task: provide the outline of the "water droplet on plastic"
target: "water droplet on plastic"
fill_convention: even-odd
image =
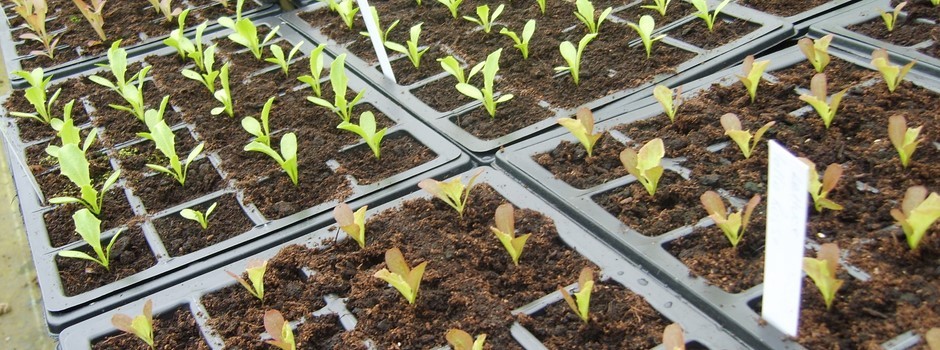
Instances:
[[[623,271],[619,271],[618,270],[617,275],[620,276],[624,275],[624,272]]]
[[[674,304],[671,302],[666,302],[664,305],[665,308],[672,308],[670,307]]]
[[[639,279],[638,282],[639,284],[644,286],[648,285],[649,282],[645,279]]]

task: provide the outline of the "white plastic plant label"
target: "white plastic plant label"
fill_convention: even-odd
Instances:
[[[376,27],[374,19],[370,10],[370,6],[367,0],[357,0],[357,3],[360,9],[359,13],[360,13],[366,26],[366,28],[381,68],[384,75],[393,82],[397,82],[393,71],[392,70],[389,59],[380,35],[380,29]]]
[[[808,166],[773,140],[768,142],[769,149],[768,188],[768,202],[766,228],[764,274],[762,309],[762,318],[770,324],[789,336],[796,337],[798,332],[802,279],[802,265],[807,217],[809,171]]]

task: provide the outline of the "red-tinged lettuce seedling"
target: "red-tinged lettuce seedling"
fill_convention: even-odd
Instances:
[[[743,69],[745,76],[737,75],[738,78],[746,88],[752,103],[753,103],[756,97],[757,89],[763,73],[770,62],[769,60],[755,61],[754,55],[748,55],[743,62]]]
[[[641,8],[651,9],[657,11],[662,17],[666,17],[667,8],[671,0],[653,0],[655,5],[642,5]]]
[[[495,221],[496,227],[490,227],[492,232],[494,233],[512,258],[514,265],[518,266],[518,262],[523,250],[526,241],[531,234],[527,234],[516,236],[514,225],[514,209],[511,204],[506,203],[499,206],[495,213]]]
[[[554,67],[554,71],[559,72],[569,72],[575,85],[579,85],[579,80],[581,60],[584,51],[586,47],[593,39],[597,37],[597,34],[586,34],[579,42],[577,50],[571,42],[567,41],[562,42],[559,46],[559,50],[563,58],[568,65],[566,66]]]
[[[628,148],[621,152],[619,157],[622,163],[629,173],[635,177],[644,187],[651,196],[654,196],[660,178],[664,171],[661,161],[665,154],[663,141],[659,138],[655,138],[642,146],[638,153],[632,149]]]
[[[340,129],[352,132],[360,136],[373,152],[377,160],[380,158],[380,144],[386,133],[387,128],[376,131],[377,128],[375,118],[371,111],[365,111],[359,116],[359,125],[344,121],[336,127]]]
[[[603,132],[594,132],[594,117],[590,110],[590,109],[582,107],[577,112],[577,119],[569,118],[561,118],[557,120],[558,123],[570,131],[580,142],[587,152],[588,157],[592,156],[593,147],[603,134]]]
[[[831,33],[819,39],[815,40],[808,38],[803,38],[798,41],[798,47],[807,59],[813,66],[817,73],[822,73],[830,61],[830,57],[828,53],[828,48],[834,36]]]
[[[928,190],[922,186],[915,186],[907,189],[901,204],[901,209],[891,209],[891,215],[901,227],[906,236],[909,245],[911,249],[916,249],[928,230],[940,216],[940,196],[935,192],[928,194]]]
[[[894,115],[889,118],[888,132],[889,138],[892,144],[898,152],[902,165],[905,169],[909,164],[911,158],[921,140],[918,139],[922,126],[915,128],[909,128],[903,115]]]
[[[524,26],[523,29],[521,38],[514,32],[505,27],[502,28],[499,33],[505,35],[513,40],[515,48],[519,49],[524,60],[527,59],[529,54],[528,49],[529,43],[536,29],[536,20],[528,20]]]
[[[256,137],[252,141],[266,145],[270,147],[270,139],[269,118],[272,105],[276,97],[272,96],[265,103],[261,112],[259,119],[249,116],[242,119],[241,124],[244,130]]]
[[[369,206],[364,206],[353,212],[347,203],[341,203],[334,208],[333,215],[340,229],[344,231],[349,236],[359,244],[360,248],[365,248],[365,231],[365,216]]]
[[[904,78],[916,63],[916,61],[912,61],[903,66],[893,65],[890,63],[888,54],[885,49],[876,49],[872,54],[871,64],[882,73],[883,80],[884,80],[888,87],[889,92],[893,93],[903,80]]]
[[[134,335],[149,345],[151,349],[155,349],[153,333],[152,300],[148,299],[144,304],[142,314],[136,316],[132,319],[130,316],[123,314],[116,314],[112,316],[111,322],[114,327],[123,332]]]
[[[287,174],[294,185],[298,186],[298,175],[297,141],[295,133],[291,132],[282,136],[280,142],[280,154],[270,146],[257,141],[252,141],[243,147],[243,151],[249,151],[260,152],[265,154],[272,158]]]
[[[719,15],[721,10],[731,1],[729,0],[725,0],[718,4],[715,8],[713,12],[709,13],[708,6],[706,0],[690,0],[691,4],[699,11],[694,15],[704,20],[709,31],[713,31],[714,24]]]
[[[250,294],[263,302],[264,298],[264,276],[267,266],[267,260],[251,260],[247,263],[246,270],[248,278],[248,282],[240,276],[228,271],[225,272],[240,283]]]
[[[11,116],[25,118],[30,118],[45,124],[50,124],[53,118],[52,113],[53,105],[61,92],[61,88],[56,90],[53,94],[51,98],[47,97],[47,87],[53,76],[43,79],[44,73],[43,68],[36,68],[29,72],[23,71],[15,71],[14,74],[18,75],[29,83],[30,87],[25,89],[24,95],[27,100],[35,109],[35,113],[29,113],[12,111],[8,112]]]
[[[286,56],[280,46],[276,45],[272,45],[268,48],[273,57],[266,58],[265,61],[271,63],[277,64],[285,75],[288,75],[289,67],[289,62],[293,60],[293,58],[299,51],[304,42],[300,41],[295,45],[292,48]]]
[[[313,90],[315,96],[312,97],[320,98],[322,94],[320,82],[322,71],[324,67],[322,51],[326,48],[326,44],[321,44],[312,50],[309,57],[309,62],[310,74],[301,76],[296,79],[310,86]]]
[[[189,167],[202,152],[206,143],[202,142],[193,148],[188,155],[185,162],[181,162],[175,148],[175,135],[167,124],[163,117],[168,102],[169,96],[164,96],[159,111],[151,109],[146,111],[145,119],[149,132],[137,133],[137,136],[153,141],[157,150],[159,150],[169,161],[169,165],[165,166],[149,163],[145,165],[150,169],[170,175],[179,182],[181,186],[184,186]]]
[[[700,199],[702,204],[709,216],[722,231],[735,248],[743,237],[749,223],[750,217],[756,207],[760,202],[761,198],[760,195],[755,195],[751,199],[742,209],[737,212],[729,214],[720,196],[716,192],[708,191],[701,195]]]
[[[431,48],[427,47],[423,49],[419,49],[419,41],[423,23],[418,23],[410,28],[409,33],[409,40],[406,40],[405,46],[398,43],[387,41],[384,44],[386,48],[404,54],[408,58],[415,68],[419,68],[422,56]]]
[[[108,40],[103,29],[104,22],[103,15],[104,6],[107,0],[91,0],[87,3],[82,0],[73,0],[73,2],[88,22],[93,28],[95,32],[98,36],[101,42]]]
[[[803,270],[813,281],[823,296],[827,309],[830,309],[834,300],[836,294],[845,281],[836,278],[836,274],[840,253],[838,246],[834,243],[826,243],[821,246],[817,253],[817,258],[803,257]]]
[[[32,40],[38,42],[43,45],[43,50],[35,50],[30,52],[30,54],[37,55],[43,55],[53,59],[54,57],[54,51],[59,39],[47,32],[46,25],[48,6],[46,0],[14,0],[14,11],[26,22],[26,26],[30,29],[31,33],[26,33],[19,36],[21,39]]]
[[[270,340],[266,340],[267,343],[283,350],[296,350],[296,345],[293,332],[290,323],[286,321],[281,313],[277,310],[272,309],[266,311],[263,318],[265,331],[272,339]]]
[[[401,252],[398,248],[390,248],[385,255],[385,259],[387,267],[375,272],[373,276],[383,280],[390,284],[394,287],[405,297],[409,304],[414,304],[419,290],[421,281],[428,261],[420,263],[412,269],[405,260]]]
[[[823,209],[838,210],[842,210],[844,207],[827,198],[829,194],[836,186],[843,173],[842,165],[834,163],[829,165],[825,171],[820,182],[820,177],[813,162],[806,158],[798,158],[803,162],[809,166],[809,190],[814,202],[814,206],[817,212],[822,212]]]
[[[892,11],[888,12],[879,9],[880,15],[883,20],[887,30],[892,33],[897,23],[897,21],[902,9],[907,5],[907,1],[900,3],[894,7]]]
[[[657,85],[654,89],[653,94],[659,103],[663,108],[665,114],[670,118],[671,122],[675,122],[675,116],[682,101],[681,95],[682,91],[681,85],[674,91],[663,85]]]
[[[841,101],[847,91],[847,88],[835,94],[829,99],[829,103],[827,103],[827,81],[825,73],[816,73],[811,80],[811,95],[801,94],[799,99],[809,104],[813,107],[823,120],[826,128],[830,127],[831,123],[835,116]]]
[[[572,295],[568,293],[566,289],[562,287],[558,287],[558,291],[559,291],[570,308],[581,318],[583,322],[587,323],[589,319],[589,310],[591,294],[594,286],[593,273],[592,269],[588,267],[584,267],[580,273],[578,281],[578,292],[576,292]]]
[[[720,122],[725,131],[725,135],[729,136],[741,150],[747,160],[756,148],[764,133],[771,127],[775,125],[775,121],[770,121],[757,130],[753,135],[747,130],[742,130],[742,126],[738,116],[732,113],[727,113],[721,117]]]
[[[460,177],[456,177],[447,182],[437,181],[433,179],[425,179],[419,182],[418,186],[425,191],[431,194],[437,198],[443,201],[457,211],[461,218],[466,205],[469,199],[470,190],[471,190],[477,177],[483,173],[481,169],[469,179],[466,185],[460,180]]]
[[[112,249],[122,230],[115,233],[105,248],[101,247],[101,232],[100,227],[101,221],[97,218],[87,209],[83,208],[71,216],[75,225],[75,230],[90,247],[91,247],[97,256],[93,257],[83,252],[69,250],[65,250],[58,252],[59,256],[67,258],[74,258],[88,260],[97,263],[110,271],[110,258]]]
[[[446,6],[450,12],[453,18],[456,19],[458,18],[458,9],[461,4],[462,4],[463,0],[436,0],[440,3]]]
[[[475,23],[481,26],[483,31],[487,34],[491,32],[492,27],[492,23],[494,23],[504,10],[504,4],[500,4],[491,14],[488,4],[484,4],[476,8],[477,17],[467,16],[462,16],[466,20]]]
[[[339,54],[331,64],[330,73],[330,81],[332,89],[334,93],[334,102],[331,103],[319,97],[312,96],[308,96],[307,100],[317,105],[328,109],[339,115],[342,120],[348,122],[351,118],[354,106],[364,97],[365,89],[362,90],[350,101],[346,99],[346,92],[348,84],[348,78],[345,72],[345,62],[346,54]]]
[[[597,34],[602,23],[609,15],[612,11],[611,7],[606,8],[595,20],[595,8],[590,0],[577,0],[575,1],[577,11],[573,14],[587,27],[589,34]]]
[[[475,339],[468,333],[459,329],[449,329],[445,335],[445,337],[450,346],[455,350],[482,350],[485,344],[486,334],[480,334]]]
[[[497,105],[508,101],[515,96],[511,94],[504,94],[496,98],[496,94],[494,84],[496,76],[499,70],[499,60],[502,50],[501,48],[488,55],[482,69],[484,85],[481,89],[467,83],[458,83],[455,88],[463,94],[476,100],[481,101],[484,107],[491,117],[495,119]]]
[[[206,230],[208,227],[208,219],[216,207],[218,203],[212,203],[204,213],[200,211],[188,208],[179,212],[182,217],[199,223],[203,230]]]
[[[627,22],[629,26],[634,29],[639,35],[646,51],[648,60],[650,58],[653,42],[660,40],[667,35],[660,35],[653,38],[652,34],[655,29],[655,22],[652,16],[647,15],[643,15],[637,24]]]
[[[662,342],[664,350],[685,350],[685,346],[684,333],[682,327],[677,323],[673,323],[664,328],[663,334],[663,338]]]

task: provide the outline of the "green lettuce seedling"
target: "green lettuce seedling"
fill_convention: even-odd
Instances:
[[[340,17],[349,29],[353,29],[354,22],[356,14],[358,13],[359,9],[356,5],[356,0],[343,0],[338,3],[335,9],[336,12]]]
[[[421,57],[431,48],[429,47],[419,50],[419,42],[421,30],[423,23],[418,23],[409,29],[410,38],[406,42],[407,47],[403,45],[394,42],[388,41],[385,42],[385,47],[391,50],[404,54],[408,58],[415,68],[419,68]]]
[[[287,174],[294,185],[298,186],[298,174],[297,145],[296,135],[291,132],[282,136],[280,142],[280,154],[270,146],[256,141],[252,141],[243,148],[244,151],[251,151],[264,153],[273,159]]]
[[[685,342],[683,330],[681,326],[677,323],[673,323],[664,328],[663,334],[663,338],[662,342],[664,350],[685,350]]]
[[[502,28],[499,33],[505,35],[513,40],[515,48],[519,49],[522,55],[524,60],[528,58],[528,49],[529,43],[536,29],[536,20],[528,20],[524,26],[521,38],[514,32],[505,27]]]
[[[753,211],[760,202],[761,198],[760,195],[755,195],[742,209],[737,212],[729,214],[721,198],[716,192],[710,191],[705,191],[700,198],[702,204],[709,216],[722,231],[735,248],[743,237]]]
[[[815,41],[809,38],[803,38],[798,41],[798,46],[803,54],[812,65],[818,73],[822,73],[830,61],[830,57],[828,53],[828,48],[833,37],[831,33]]]
[[[514,209],[511,204],[506,203],[499,206],[495,213],[495,221],[496,227],[489,227],[510,255],[514,264],[518,267],[518,262],[523,250],[526,241],[531,234],[527,234],[516,236],[514,225]]]
[[[488,55],[482,69],[484,84],[483,88],[478,88],[467,83],[458,83],[455,88],[463,94],[481,102],[491,117],[495,118],[496,110],[497,105],[508,101],[515,96],[511,94],[502,94],[499,98],[495,98],[494,82],[499,69],[499,60],[502,50],[501,48]]]
[[[651,196],[654,196],[660,178],[664,171],[661,161],[665,154],[663,142],[661,138],[655,138],[642,146],[638,153],[632,149],[628,148],[621,152],[619,157],[622,163],[629,173],[635,177],[644,187]]]
[[[458,9],[461,4],[462,4],[463,0],[436,0],[440,3],[446,6],[449,10],[453,18],[456,19],[458,18]]]
[[[224,113],[230,117],[234,117],[234,110],[232,93],[230,88],[229,73],[230,63],[226,62],[221,68],[218,75],[222,88],[222,89],[215,91],[213,95],[217,101],[221,102],[223,106],[214,108],[209,112],[213,115],[218,115]]]
[[[265,61],[276,64],[280,67],[282,72],[286,75],[288,75],[289,63],[293,58],[299,51],[304,42],[302,41],[295,44],[286,57],[285,57],[284,53],[280,46],[276,45],[271,45],[269,49],[273,57],[266,58]]]
[[[277,310],[272,309],[266,311],[263,317],[265,332],[273,338],[264,342],[283,350],[296,350],[296,345],[292,328],[288,322],[286,322],[282,314]]]
[[[45,124],[49,124],[53,118],[51,114],[53,106],[62,90],[58,88],[51,98],[47,98],[47,87],[53,76],[43,79],[44,72],[42,68],[36,68],[29,72],[23,71],[15,71],[14,74],[18,75],[29,83],[30,87],[25,89],[24,94],[27,100],[34,108],[36,113],[29,113],[10,111],[9,114],[15,117],[30,118]]]
[[[112,74],[115,78],[114,82],[97,75],[92,75],[87,78],[95,83],[103,86],[120,93],[127,86],[129,81],[137,80],[139,75],[144,74],[142,70],[129,78],[126,78],[127,66],[127,51],[120,47],[121,39],[113,42],[107,53],[108,62],[107,66]]]
[[[126,85],[118,91],[119,93],[130,106],[124,106],[113,104],[109,104],[110,107],[119,110],[127,112],[135,116],[140,121],[144,121],[145,108],[144,93],[144,89],[143,89],[146,77],[152,67],[153,66],[146,66],[139,73],[135,75],[137,84],[128,84]]]
[[[443,70],[456,78],[459,83],[468,83],[468,80],[482,69],[485,62],[479,62],[478,64],[471,68],[469,74],[465,75],[460,63],[457,59],[452,56],[448,56],[436,59],[440,63]]]
[[[907,127],[907,122],[903,115],[894,115],[889,118],[888,134],[890,141],[898,152],[902,165],[905,169],[909,164],[911,158],[921,140],[917,139],[923,126],[912,128]]]
[[[199,70],[207,73],[211,71],[211,66],[206,68],[205,63],[207,54],[204,50],[204,46],[202,42],[202,38],[203,34],[208,27],[209,21],[205,21],[195,28],[195,34],[193,42],[195,49],[191,52],[187,54],[188,58],[192,59],[195,65]],[[214,43],[211,47],[217,46]],[[214,56],[212,58],[214,61]]]
[[[163,43],[168,46],[175,48],[182,59],[184,59],[196,49],[195,45],[184,33],[186,25],[185,21],[189,13],[190,9],[186,9],[179,14],[177,18],[178,27],[170,32],[167,38],[163,40]]]
[[[915,186],[907,189],[901,204],[901,209],[891,209],[891,215],[902,228],[911,249],[916,249],[928,230],[940,216],[940,196],[935,191],[929,194],[926,188],[922,186]]]
[[[545,14],[546,4],[546,0],[536,0],[537,3],[539,7],[541,14],[543,15]]]
[[[155,9],[157,13],[162,14],[167,22],[171,22],[173,18],[181,13],[179,8],[172,8],[171,4],[172,0],[148,0]]]
[[[149,345],[151,349],[155,349],[153,333],[152,300],[148,299],[144,304],[142,314],[136,316],[132,319],[130,316],[123,314],[116,314],[112,316],[111,322],[114,327],[123,332],[134,335]]]
[[[555,72],[569,72],[576,86],[579,85],[579,75],[582,55],[586,47],[598,34],[586,34],[579,42],[577,50],[572,43],[568,41],[565,41],[560,44],[559,49],[562,56],[568,66],[554,67]]]
[[[331,11],[336,12],[339,5],[336,1],[337,0],[318,0],[318,2],[325,3],[329,11]]]
[[[193,148],[188,155],[184,163],[181,163],[175,148],[175,135],[165,121],[163,115],[170,96],[165,96],[162,102],[159,110],[147,110],[145,119],[149,132],[143,133],[137,133],[137,136],[153,141],[156,147],[169,161],[169,167],[155,164],[145,164],[150,169],[170,175],[179,182],[184,187],[188,168],[198,156],[202,153],[205,143],[202,142]]]
[[[428,261],[420,263],[412,269],[405,260],[401,252],[398,248],[391,248],[385,254],[386,267],[374,273],[373,277],[381,279],[390,284],[394,287],[405,297],[409,304],[414,304],[419,290],[421,281]]]
[[[456,177],[446,182],[437,181],[432,179],[425,179],[419,182],[418,187],[443,201],[457,211],[461,218],[466,205],[469,199],[469,195],[476,179],[482,173],[482,170],[470,177],[465,186],[460,177]]]
[[[689,0],[692,4],[697,10],[695,16],[700,18],[704,20],[709,31],[713,31],[714,24],[719,15],[721,10],[731,1],[729,0],[725,0],[718,4],[715,8],[713,12],[709,12],[706,0]]]
[[[475,23],[481,26],[485,34],[486,33],[490,33],[492,28],[492,23],[496,21],[504,9],[504,5],[500,4],[490,15],[490,10],[488,5],[484,4],[476,8],[477,17],[467,16],[462,16],[466,20]]]
[[[898,4],[891,12],[887,12],[879,9],[881,17],[885,24],[886,28],[889,32],[893,31],[897,23],[898,18],[901,12],[901,9],[907,5],[906,1]]]
[[[627,24],[636,31],[639,35],[646,51],[648,60],[650,58],[653,42],[660,40],[667,35],[660,35],[652,38],[652,33],[655,28],[655,22],[652,16],[647,15],[643,15],[637,24],[631,23]]]
[[[337,126],[337,128],[355,133],[356,134],[363,138],[364,142],[368,145],[375,155],[376,159],[380,159],[380,144],[386,133],[387,128],[376,131],[377,126],[373,113],[369,111],[365,111],[359,116],[359,125],[344,121]]]
[[[220,17],[217,23],[234,31],[226,37],[230,40],[249,49],[256,59],[262,59],[262,51],[261,46],[265,45],[276,36],[280,26],[275,26],[260,42],[259,39],[256,25],[250,19],[246,17],[241,18],[236,21],[226,17]]]
[[[399,24],[400,20],[397,19],[393,22],[384,30],[382,28],[377,9],[373,6],[370,6],[370,12],[371,12],[375,27],[377,31],[380,35],[380,41],[382,44],[386,43],[391,31]],[[366,31],[361,31],[360,34],[366,37],[370,37],[370,34]]]
[[[369,206],[364,206],[353,212],[347,203],[341,203],[334,208],[333,215],[340,229],[344,231],[349,236],[359,244],[360,248],[365,248],[365,216]]]
[[[237,281],[253,296],[257,298],[263,302],[264,296],[264,276],[267,266],[267,260],[251,260],[247,263],[245,271],[248,277],[247,282],[244,278],[229,271],[225,271],[226,273]]]
[[[890,64],[888,53],[885,49],[876,49],[872,54],[871,64],[882,73],[883,78],[888,87],[889,91],[893,93],[895,89],[899,86],[903,79],[916,63],[916,61],[912,61],[902,67],[897,65]]]
[[[486,334],[479,334],[475,340],[469,333],[459,329],[449,329],[445,335],[445,337],[449,345],[455,350],[483,350],[485,344]]]
[[[104,6],[107,0],[89,0],[89,4],[82,0],[73,0],[73,2],[80,10],[83,16],[92,27],[102,43],[108,39],[103,29],[104,23],[103,14]]]
[[[671,0],[653,0],[655,5],[642,5],[641,8],[651,9],[657,11],[662,17],[666,17],[667,8]]]
[[[111,239],[105,249],[101,245],[101,232],[100,227],[101,221],[97,218],[87,209],[83,208],[71,216],[75,225],[75,231],[80,235],[84,242],[92,248],[96,255],[95,258],[81,251],[64,250],[57,253],[61,257],[82,259],[92,261],[104,267],[105,269],[110,271],[110,259],[113,246],[117,239],[123,230],[118,230]]]
[[[591,294],[594,286],[593,273],[592,269],[588,267],[584,267],[580,273],[578,281],[578,292],[575,292],[573,296],[568,293],[566,289],[562,287],[558,287],[558,291],[559,291],[570,308],[581,318],[583,322],[587,323],[589,319],[589,310]]]
[[[595,13],[595,8],[590,0],[578,0],[575,2],[577,11],[573,14],[587,27],[589,34],[597,34],[602,23],[609,15],[612,11],[612,7],[607,8],[595,19],[594,15]]]
[[[816,73],[811,80],[811,95],[801,94],[799,99],[810,104],[813,107],[823,120],[826,128],[830,127],[831,123],[835,116],[841,101],[848,90],[847,88],[837,93],[832,96],[827,104],[827,81],[825,73]]]
[[[835,188],[843,173],[841,165],[834,163],[829,165],[825,171],[820,182],[820,177],[813,162],[806,158],[799,158],[801,161],[809,166],[809,190],[814,202],[814,206],[817,212],[822,212],[823,209],[838,210],[842,210],[844,207],[828,199],[828,194]]]
[[[202,53],[198,55],[200,61],[204,68],[203,69],[205,73],[201,73],[197,71],[188,69],[183,69],[181,72],[183,76],[202,83],[214,97],[216,92],[215,83],[221,72],[213,69],[213,67],[215,60],[215,52],[217,45],[214,44],[205,49]],[[225,85],[228,83],[227,76]],[[191,55],[190,57],[195,57]]]
[[[770,62],[769,60],[759,61],[755,62],[755,59],[753,55],[747,56],[743,62],[743,69],[745,76],[737,75],[738,78],[746,88],[750,97],[751,102],[753,103],[756,97],[757,89],[763,73]]]
[[[682,101],[682,97],[681,96],[682,90],[681,86],[674,91],[663,85],[657,85],[652,92],[654,96],[662,107],[666,115],[670,118],[671,122],[675,123],[675,116]]]
[[[46,26],[48,7],[46,0],[14,0],[14,10],[25,22],[31,33],[20,34],[19,38],[38,42],[43,45],[43,50],[35,50],[30,52],[30,54],[37,55],[44,55],[51,59],[54,59],[54,51],[59,39],[47,31]]]
[[[747,160],[756,148],[764,133],[771,127],[775,125],[775,121],[770,121],[757,130],[753,135],[747,130],[742,130],[742,126],[738,116],[732,113],[727,113],[721,117],[720,122],[725,131],[725,135],[729,136],[738,146]]]
[[[308,96],[307,100],[315,104],[328,109],[332,111],[341,117],[342,121],[349,121],[352,115],[353,107],[364,97],[365,89],[361,90],[350,102],[346,98],[346,92],[348,84],[348,78],[345,72],[345,62],[346,54],[339,54],[331,64],[330,73],[330,81],[332,89],[334,93],[334,102],[332,103],[321,98],[313,96]]]
[[[241,124],[244,130],[255,136],[252,142],[258,142],[268,146],[270,146],[270,140],[269,117],[272,105],[276,97],[271,97],[266,102],[259,117],[260,121],[250,116],[243,118]]]
[[[205,230],[208,228],[208,219],[216,207],[218,203],[212,203],[204,213],[200,211],[188,208],[181,211],[180,214],[182,217],[199,223],[201,227]]]
[[[322,95],[322,91],[320,83],[321,75],[324,65],[322,51],[326,48],[326,44],[320,44],[310,53],[309,62],[310,74],[301,76],[296,79],[306,84],[312,88],[315,96],[313,97],[320,98]]]
[[[838,246],[834,243],[826,243],[821,246],[817,253],[817,258],[803,257],[803,270],[813,281],[823,296],[827,309],[830,309],[835,298],[836,292],[840,289],[844,282],[836,277],[836,274],[840,252]]]
[[[593,148],[604,132],[594,132],[594,118],[589,108],[582,107],[577,112],[577,119],[569,118],[561,118],[556,121],[570,131],[582,145],[586,150],[588,157],[592,156]]]

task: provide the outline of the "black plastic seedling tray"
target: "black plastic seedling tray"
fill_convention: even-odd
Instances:
[[[636,182],[633,176],[627,175],[590,188],[579,189],[554,176],[550,171],[536,162],[533,156],[554,150],[561,141],[578,142],[567,130],[560,129],[509,147],[497,153],[496,166],[517,178],[594,232],[603,232],[603,240],[623,254],[634,259],[657,275],[661,274],[661,280],[740,337],[749,346],[756,349],[803,349],[801,345],[788,339],[784,334],[761,322],[760,315],[751,308],[762,297],[763,283],[738,293],[730,293],[702,278],[692,277],[690,269],[665,248],[670,242],[693,233],[693,229],[715,225],[702,209],[700,219],[692,225],[683,226],[657,236],[647,236],[640,233],[645,228],[627,226],[591,198],[596,195]],[[650,98],[642,101],[616,104],[623,114],[595,125],[595,130],[610,130],[616,126],[655,117],[662,113],[662,108],[655,99]],[[715,84],[729,85],[738,79],[734,76],[742,70],[738,65],[685,85],[684,96],[691,97]],[[798,48],[793,47],[758,58],[771,60],[764,77],[772,80],[773,71],[791,66],[806,60]],[[695,159],[663,158],[663,164],[667,173],[673,172],[688,179],[691,172],[683,163],[694,163]],[[917,344],[920,338],[912,332],[907,332],[884,344],[886,349],[907,349]],[[940,91],[940,81],[912,72],[906,79],[934,91]],[[830,47],[830,55],[854,64],[872,69],[865,59]],[[868,279],[867,272],[846,264],[843,260],[843,266],[852,277],[863,281]],[[629,142],[629,136],[618,133],[613,137],[622,143]],[[735,206],[743,206],[747,199],[730,197]],[[808,238],[807,249],[815,250],[819,245]],[[682,118],[681,108],[676,118]]]
[[[842,7],[847,6],[859,0],[833,0],[802,12],[788,16],[782,16],[763,11],[767,16],[775,17],[786,23],[792,24],[795,33],[804,33],[809,27],[813,25],[829,19],[831,14],[839,11]]]
[[[787,39],[793,34],[791,26],[777,18],[731,3],[722,11],[723,15],[746,21],[760,26],[751,32],[731,42],[709,50],[667,36],[658,45],[668,45],[693,53],[695,57],[675,67],[675,74],[665,74],[653,77],[635,87],[620,89],[578,107],[561,109],[548,106],[555,116],[540,121],[494,139],[485,140],[473,135],[459,126],[456,120],[459,116],[481,107],[480,102],[473,102],[449,111],[438,111],[423,102],[411,91],[441,79],[454,79],[444,72],[406,86],[394,83],[385,77],[378,68],[378,63],[369,63],[327,37],[319,30],[300,18],[299,14],[324,8],[324,4],[314,4],[280,15],[284,20],[315,41],[329,43],[328,50],[336,54],[347,53],[349,67],[369,80],[374,87],[397,101],[424,121],[468,151],[480,162],[487,163],[493,160],[492,155],[499,148],[556,127],[556,118],[572,116],[579,107],[597,109],[617,100],[633,101],[652,95],[652,87],[658,84],[674,87],[702,76],[742,58],[749,52],[759,52]],[[664,33],[668,35],[670,31],[692,21],[702,21],[694,16],[690,15],[657,29],[656,34]],[[609,20],[623,23],[627,21],[617,17],[616,11]],[[630,42],[631,47],[641,45],[638,38]],[[427,60],[424,64],[439,65],[435,61]],[[718,2],[708,1],[713,8]],[[539,104],[549,105],[544,101]]]
[[[234,181],[227,182],[223,189],[158,211],[148,210],[138,197],[120,181],[112,191],[123,192],[131,206],[135,216],[142,219],[140,226],[157,263],[148,269],[105,286],[68,297],[64,291],[55,259],[58,252],[85,246],[81,240],[58,248],[51,245],[43,215],[55,208],[46,202],[47,196],[39,192],[36,180],[24,161],[26,147],[48,143],[49,139],[26,143],[19,139],[15,121],[5,115],[2,129],[21,208],[43,298],[47,321],[52,332],[56,333],[79,320],[102,312],[135,296],[149,293],[173,284],[208,267],[205,262],[207,258],[220,255],[233,259],[238,256],[224,254],[235,248],[245,246],[264,248],[250,243],[263,238],[284,241],[300,233],[287,229],[301,223],[308,227],[315,224],[307,222],[312,218],[333,208],[339,202],[335,200],[320,203],[279,219],[268,219],[251,204],[245,202],[243,193]],[[371,104],[396,123],[389,130],[389,134],[407,134],[432,151],[437,156],[423,164],[369,184],[352,184],[347,201],[370,195],[374,198],[389,198],[395,196],[397,192],[412,186],[421,178],[469,165],[468,158],[461,151],[397,105],[380,94],[368,92],[362,102]],[[221,242],[182,256],[170,256],[153,223],[157,219],[178,215],[179,210],[215,201],[219,196],[234,194],[242,211],[252,222],[252,229]],[[103,151],[112,156],[111,166],[118,170],[121,165],[113,158],[121,150],[143,141],[133,141]],[[282,25],[280,33],[283,40],[297,42],[301,36]],[[204,156],[219,173],[218,155],[210,150]],[[349,75],[351,89],[362,89],[367,85],[354,75]],[[172,127],[192,136],[192,126],[184,123]],[[158,55],[170,55],[176,52],[170,47],[153,52]],[[274,17],[255,23],[271,26],[278,24]],[[220,32],[206,38],[222,36]],[[109,238],[113,230],[102,235]],[[314,45],[308,45],[306,53]]]
[[[552,219],[562,240],[568,245],[600,267],[600,274],[640,295],[664,316],[681,324],[685,331],[687,342],[715,349],[727,349],[744,347],[723,326],[709,319],[651,275],[612,249],[587,231],[500,171],[492,168],[484,167],[461,173],[464,181],[482,168],[483,172],[477,180],[477,184],[487,184],[517,207],[535,210]],[[331,244],[344,244],[348,237],[336,228],[331,218],[319,217],[315,224],[291,227],[304,235],[286,242],[278,242],[267,236],[254,244],[279,244],[258,254],[242,246],[232,249],[228,258],[216,257],[211,259],[219,262],[239,259],[154,294],[135,296],[134,300],[68,328],[60,336],[61,349],[90,349],[93,342],[117,332],[109,322],[113,314],[122,313],[133,315],[139,314],[145,299],[152,299],[155,306],[154,315],[182,306],[191,311],[205,339],[212,349],[222,348],[224,344],[218,334],[207,325],[207,319],[211,316],[201,302],[202,296],[237,284],[225,271],[244,271],[248,259],[269,259],[287,246],[297,244],[320,250]],[[323,295],[328,305],[314,314],[332,314],[347,331],[355,328],[356,318],[343,304],[341,296]],[[402,205],[407,200],[418,198],[430,198],[428,194],[412,186],[412,192],[382,205],[368,208],[367,218]],[[515,322],[510,331],[514,339],[525,349],[545,349],[544,345],[523,327]],[[554,292],[512,312],[534,314],[548,305],[562,300],[559,292]],[[356,200],[350,205],[357,207],[368,203]]]

